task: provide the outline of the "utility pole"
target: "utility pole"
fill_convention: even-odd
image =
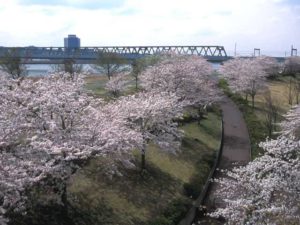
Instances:
[[[260,48],[254,48],[254,52],[253,56],[256,57],[256,51],[258,54],[257,56],[260,56]]]
[[[237,53],[236,52],[237,47],[237,43],[235,42],[234,54],[235,58]]]
[[[291,56],[297,56],[297,49],[293,47],[293,44],[291,47]]]

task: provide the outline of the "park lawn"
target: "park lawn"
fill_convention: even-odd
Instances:
[[[198,196],[214,162],[215,154],[219,146],[221,135],[221,127],[220,117],[213,113],[209,113],[207,119],[202,120],[200,126],[195,122],[188,123],[180,127],[186,132],[182,142],[181,151],[175,155],[162,152],[152,143],[147,150],[146,157],[146,172],[141,175],[140,170],[140,155],[138,151],[135,151],[133,161],[136,166],[135,169],[122,168],[118,171],[123,175],[114,175],[110,178],[104,174],[107,168],[107,160],[99,158],[92,161],[73,176],[68,187],[69,202],[77,213],[72,217],[78,221],[87,221],[91,224],[115,224],[122,225],[137,224],[142,225],[177,224],[179,220],[187,211],[192,204],[193,200]]]
[[[93,94],[98,96],[103,97],[106,95],[105,85],[108,80],[107,76],[103,75],[89,75],[91,76],[87,76],[85,79],[86,84],[85,85],[86,89],[91,91]]]
[[[269,135],[265,124],[266,120],[266,112],[264,92],[257,93],[255,100],[255,110],[254,110],[256,121],[252,120],[253,121],[252,125],[248,125],[249,132],[251,133],[252,155],[253,159],[262,154],[263,150],[258,147],[259,142],[264,141]],[[272,80],[268,80],[268,89],[270,92],[274,103],[278,108],[277,119],[277,123],[283,120],[283,115],[292,107],[288,103],[288,87],[289,81],[288,77],[279,77],[278,79]],[[271,138],[275,138],[278,133],[276,132],[280,131],[280,126],[275,126],[275,130]]]
[[[283,116],[291,107],[291,106],[288,102],[288,81],[285,79],[281,79],[279,80],[272,80],[268,81],[268,89],[270,92],[273,100],[273,104],[278,108],[277,118],[279,123],[283,118]],[[255,100],[255,109],[254,111],[260,123],[264,124],[266,119],[266,110],[267,110],[265,106],[266,103],[265,94],[264,92],[259,92],[256,97]],[[266,135],[264,136],[267,136],[267,132]],[[278,126],[277,129],[279,129]]]
[[[286,79],[282,79],[278,80],[270,80],[268,83],[268,89],[269,89],[275,105],[278,107],[279,113],[281,115],[285,114],[291,107],[291,106],[288,102],[288,87],[289,81]],[[264,96],[264,92],[260,92],[256,97],[255,101],[256,111],[258,116],[262,119],[264,119],[264,118],[261,112],[264,108],[265,100]]]
[[[288,78],[284,77],[285,78],[280,78],[276,80],[269,80],[268,83],[268,89],[270,92],[273,100],[273,104],[278,108],[277,119],[277,123],[278,123],[283,120],[283,116],[290,108],[291,110],[291,106],[288,102],[288,88],[289,82]],[[255,114],[261,124],[264,124],[266,120],[266,110],[267,110],[265,106],[266,102],[265,98],[265,94],[264,92],[260,92],[256,97],[255,102]],[[275,132],[280,130],[279,126],[276,126],[276,128]],[[265,137],[269,136],[268,135],[267,131],[265,131]],[[276,134],[273,135],[276,136]]]
[[[85,78],[86,84],[85,83],[85,88],[90,91],[95,95],[101,97],[105,99],[109,99],[109,97],[110,97],[105,89],[105,85],[108,80],[107,76],[103,75],[90,75]],[[136,92],[135,87],[135,83],[133,77],[129,75],[128,75],[124,78],[128,81],[127,83],[127,87],[123,94],[123,95],[127,95],[132,94]]]

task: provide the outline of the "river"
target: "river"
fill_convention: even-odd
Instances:
[[[58,65],[40,64],[28,64],[27,66],[26,64],[27,74],[27,75],[36,77],[37,76],[44,76],[54,72]],[[88,71],[92,71],[96,73],[98,73],[93,70],[93,65],[83,65],[83,70]],[[213,67],[214,70],[216,70],[219,68],[220,64],[221,63],[211,63]]]

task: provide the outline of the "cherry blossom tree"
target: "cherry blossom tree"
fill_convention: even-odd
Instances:
[[[293,56],[291,57],[290,57],[285,60],[284,67],[284,72],[285,74],[289,74],[293,75],[300,72],[300,57],[298,56]]]
[[[64,72],[72,74],[77,73],[83,73],[84,71],[84,66],[81,64],[76,64],[76,60],[74,59],[65,59],[62,64],[52,64],[51,66],[50,64],[52,73],[57,73]]]
[[[128,74],[124,73],[120,73],[118,74],[114,74],[116,75],[112,76],[110,80],[106,83],[105,88],[109,93],[110,94],[115,98],[119,97],[122,92],[125,91],[127,83],[128,83],[125,77]]]
[[[98,56],[96,60],[96,64],[94,65],[94,69],[95,69],[101,73],[105,74],[108,78],[110,80],[112,76],[113,76],[117,73],[119,73],[127,69],[126,68],[124,65],[127,63],[125,59],[119,54],[107,52],[99,52]]]
[[[293,76],[289,76],[287,81],[286,84],[286,96],[289,104],[292,105],[293,105],[295,99],[296,104],[299,104],[300,90],[300,73],[297,73]]]
[[[135,82],[135,89],[138,90],[139,76],[146,68],[155,64],[160,61],[161,57],[161,55],[159,54],[157,55],[152,55],[137,59],[133,61],[132,65],[132,69],[131,74],[134,78]]]
[[[0,69],[7,73],[11,78],[16,79],[17,79],[26,75],[26,68],[25,64],[22,63],[22,59],[18,56],[18,49],[16,48],[14,48],[5,54],[3,58],[1,58],[0,63]]]
[[[300,105],[297,105],[293,107],[292,108],[284,117],[286,119],[280,124],[282,128],[282,133],[285,135],[287,135],[299,140],[300,138]]]
[[[259,145],[265,150],[265,154],[251,162],[246,166],[238,167],[226,173],[226,177],[216,181],[222,185],[219,194],[226,204],[226,208],[220,208],[211,214],[211,216],[224,216],[227,220],[228,224],[300,224],[300,218],[299,214],[300,210],[300,156],[299,152],[300,146],[300,140],[299,136],[300,122],[299,118],[300,106],[297,106],[286,115],[286,121],[282,122],[282,133],[274,140],[268,139]]]
[[[230,87],[232,91],[236,93],[245,94],[247,100],[247,96],[250,95],[252,99],[252,106],[254,109],[254,103],[255,97],[258,91],[263,88],[266,84],[266,78],[267,74],[265,70],[266,67],[262,65],[260,61],[250,58],[235,58],[224,63],[220,68],[220,72],[228,82]]]
[[[164,56],[162,61],[145,70],[140,77],[142,87],[148,91],[164,92],[175,93],[179,100],[187,106],[194,106],[198,108],[199,116],[200,117],[203,107],[220,99],[220,94],[217,87],[215,78],[214,80],[211,75],[213,71],[211,64],[206,61],[205,59],[198,56],[182,56],[174,54],[170,54],[165,56]]]
[[[296,104],[299,104],[300,102],[300,73],[298,73],[295,75],[294,90],[295,92]]]
[[[269,90],[264,93],[264,98],[265,102],[264,106],[265,114],[265,119],[264,123],[268,131],[268,136],[272,138],[273,130],[274,132],[276,128],[279,111],[278,102],[274,100],[271,95],[271,93]]]
[[[120,110],[121,117],[125,118],[133,129],[141,134],[143,141],[139,148],[141,152],[142,165],[141,163],[142,172],[145,168],[145,158],[147,146],[150,142],[156,143],[162,150],[174,153],[177,151],[180,145],[182,133],[177,127],[177,123],[173,120],[182,116],[182,106],[178,103],[177,98],[174,94],[148,92],[146,93],[142,92],[135,95],[120,98],[116,103],[112,104],[117,106]]]
[[[280,69],[280,65],[274,57],[264,56],[257,56],[259,57],[255,57],[255,59],[263,68],[263,69],[269,77],[274,76],[278,74],[279,74]]]
[[[76,168],[92,157],[113,155],[116,160],[122,160],[123,155],[128,155],[133,148],[143,141],[140,133],[129,127],[127,121],[118,116],[119,108],[115,105],[110,104],[109,112],[101,99],[90,97],[83,89],[84,80],[81,76],[61,73],[52,75],[35,81],[30,79],[13,80],[4,75],[0,77],[0,207],[0,224],[7,222],[7,215],[11,212],[25,212],[26,208],[27,192],[35,185],[43,182],[47,179],[56,177],[63,181],[67,179]],[[64,182],[59,184],[62,198],[65,196],[66,187]]]

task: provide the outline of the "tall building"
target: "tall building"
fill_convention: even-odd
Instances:
[[[76,38],[76,35],[68,35],[68,37],[64,38],[64,47],[67,48],[80,48],[80,40],[77,36]]]

